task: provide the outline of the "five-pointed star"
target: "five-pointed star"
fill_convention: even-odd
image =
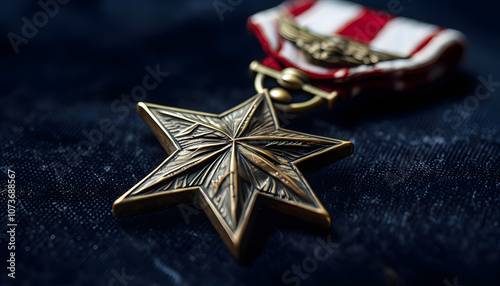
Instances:
[[[119,217],[133,215],[185,204],[197,203],[201,205],[233,254],[238,258],[247,240],[248,229],[251,225],[257,209],[262,206],[269,207],[306,221],[326,227],[330,227],[330,217],[297,168],[318,169],[351,154],[353,147],[351,142],[332,139],[281,129],[278,124],[269,96],[266,92],[257,95],[236,107],[219,115],[198,112],[144,103],[138,103],[138,111],[148,124],[162,145],[170,155],[160,166],[116,201],[113,206],[113,215]]]

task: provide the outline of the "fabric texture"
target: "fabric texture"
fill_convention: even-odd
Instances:
[[[324,231],[264,210],[248,260],[236,262],[201,209],[189,206],[118,220],[111,215],[112,202],[156,168],[168,156],[136,111],[137,100],[218,114],[255,95],[247,65],[266,56],[257,39],[245,30],[248,16],[279,5],[281,1],[177,1],[143,0],[57,1],[45,0],[4,2],[0,10],[0,140],[0,206],[2,213],[0,240],[0,285],[456,285],[497,285],[500,281],[500,224],[500,135],[500,68],[498,55],[499,37],[494,25],[497,8],[487,1],[359,1],[361,5],[464,32],[470,44],[460,71],[449,75],[424,92],[366,95],[346,100],[332,110],[320,110],[302,115],[280,114],[283,128],[354,142],[354,154],[305,177],[332,218],[331,229]],[[8,168],[16,173],[15,279],[8,277],[9,239],[7,222]]]

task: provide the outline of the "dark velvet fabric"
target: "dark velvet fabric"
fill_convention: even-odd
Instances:
[[[302,115],[280,115],[282,126],[291,129],[355,142],[355,154],[306,177],[332,218],[331,230],[322,231],[265,211],[248,258],[242,261],[235,260],[203,212],[193,206],[118,220],[111,215],[112,202],[159,165],[167,155],[135,110],[135,100],[126,96],[142,87],[144,77],[158,69],[169,76],[148,79],[150,89],[142,100],[164,105],[216,113],[223,112],[253,95],[253,81],[248,72],[248,63],[265,57],[256,39],[246,31],[246,18],[255,12],[278,5],[280,1],[214,1],[232,6],[220,18],[212,0],[169,1],[95,0],[70,2],[58,6],[58,11],[15,53],[7,35],[12,32],[22,36],[23,16],[30,21],[43,8],[34,1],[2,2],[0,10],[0,116],[1,218],[0,285],[404,285],[497,285],[500,281],[500,188],[499,155],[500,101],[499,34],[495,26],[497,9],[488,1],[364,1],[360,3],[382,10],[390,9],[401,15],[463,31],[469,39],[467,54],[460,70],[426,93],[365,96],[342,104],[334,110],[324,110]],[[8,168],[16,172],[16,279],[8,278],[7,173]],[[489,78],[496,83],[481,87]]]

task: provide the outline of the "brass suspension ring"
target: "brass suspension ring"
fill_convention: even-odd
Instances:
[[[269,94],[274,103],[275,108],[283,112],[292,113],[300,113],[308,111],[324,105],[326,105],[330,109],[338,95],[338,91],[328,92],[314,86],[309,83],[309,77],[303,72],[294,68],[285,68],[281,72],[263,65],[257,61],[253,61],[250,65],[250,70],[256,73],[254,85],[257,92],[264,92],[263,82],[266,76],[268,76],[275,79],[281,87],[272,88],[269,92]],[[301,90],[314,96],[307,101],[294,103],[292,96],[288,90]]]

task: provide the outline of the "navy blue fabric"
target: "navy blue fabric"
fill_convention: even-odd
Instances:
[[[59,4],[59,11],[25,43],[20,43],[16,55],[7,35],[12,32],[22,36],[23,16],[30,21],[42,8],[34,1],[13,1],[0,7],[0,127],[1,207],[0,285],[442,285],[498,285],[500,260],[500,162],[499,35],[495,25],[498,9],[486,1],[360,1],[365,5],[463,31],[469,39],[469,48],[460,72],[453,74],[432,92],[417,94],[368,96],[344,103],[334,111],[320,111],[299,116],[281,115],[282,127],[355,142],[355,154],[306,177],[332,218],[332,228],[324,232],[264,211],[260,235],[256,235],[249,259],[239,262],[234,259],[202,211],[196,208],[173,209],[119,220],[111,216],[112,202],[159,165],[167,155],[135,110],[133,97],[127,104],[121,95],[139,91],[145,76],[155,74],[159,84],[144,94],[144,101],[165,105],[216,113],[222,112],[254,95],[252,78],[248,75],[248,63],[265,57],[256,39],[246,32],[246,19],[253,13],[277,5],[281,1],[144,1],[94,0]],[[16,279],[7,277],[7,172],[9,168],[16,172],[16,220]],[[230,8],[219,16],[214,4],[225,3]],[[496,83],[482,86],[488,79]],[[152,76],[147,83],[155,84]]]

